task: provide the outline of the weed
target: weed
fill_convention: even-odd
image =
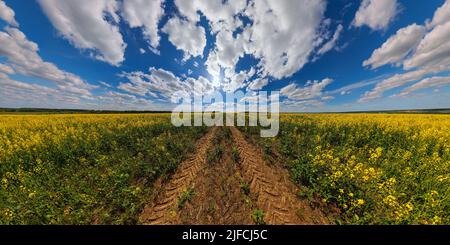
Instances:
[[[191,200],[193,195],[194,195],[194,190],[193,188],[189,188],[183,192],[179,199],[178,204],[178,208],[180,211],[184,207],[186,202]]]
[[[254,223],[258,225],[263,225],[265,224],[264,217],[265,219],[265,214],[263,210],[259,209],[254,209],[252,212],[251,216]]]
[[[238,150],[234,145],[231,150],[232,158],[235,163],[238,163],[240,160],[240,154]]]
[[[240,186],[240,187],[242,191],[245,195],[249,195],[250,191],[250,187],[248,183],[243,181],[241,181]]]
[[[207,163],[210,164],[216,163],[216,162],[220,160],[222,156],[224,151],[221,145],[218,145],[211,150],[207,151]]]

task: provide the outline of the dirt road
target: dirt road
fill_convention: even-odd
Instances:
[[[148,203],[140,217],[140,222],[144,224],[253,224],[257,223],[274,224],[328,224],[332,222],[318,209],[313,208],[308,200],[297,197],[299,189],[290,179],[288,171],[278,165],[265,163],[262,150],[250,143],[238,129],[233,127],[214,127],[197,142],[196,150],[186,161],[182,162],[177,170],[167,183],[162,184],[155,198]]]

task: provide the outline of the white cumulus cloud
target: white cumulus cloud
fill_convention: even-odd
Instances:
[[[442,76],[434,76],[436,77],[432,77],[424,79],[420,81],[405,89],[399,94],[396,96],[406,96],[415,91],[423,89],[437,87],[441,87],[450,84],[450,76],[440,77]]]
[[[169,35],[169,41],[178,49],[184,51],[184,58],[186,59],[192,56],[203,56],[203,52],[206,45],[206,38],[205,29],[201,26],[189,21],[183,20],[177,17],[172,17],[161,30]]]
[[[243,23],[235,16],[243,11],[247,4],[247,0],[230,0],[226,1],[218,0],[193,0],[189,1],[183,0],[175,0],[175,3],[179,10],[181,15],[185,16],[188,20],[195,23],[199,21],[200,17],[199,13],[202,13],[208,20],[213,32],[217,32],[220,30],[234,30]]]
[[[280,90],[280,95],[285,96],[289,99],[292,100],[308,100],[316,98],[322,96],[324,88],[333,82],[333,80],[329,78],[326,78],[322,80],[321,81],[317,80],[307,82],[304,87],[299,87],[296,83],[292,83],[284,87]]]
[[[69,0],[65,1],[57,0],[39,0],[41,7],[53,25],[61,34],[65,38],[71,42],[75,47],[85,50],[90,50],[95,58],[109,63],[116,66],[120,65],[124,60],[124,53],[126,46],[124,42],[118,26],[111,22],[119,22],[119,16],[117,15],[118,7],[118,2],[114,0],[98,0],[94,1],[86,0]]]
[[[258,78],[260,79],[257,79],[251,82],[248,87],[251,90],[260,90],[265,86],[268,84],[268,79],[266,78],[262,79]]]
[[[430,74],[435,74],[443,71],[443,69],[436,68],[432,69],[421,69],[408,72],[400,74],[396,74],[377,83],[373,89],[364,93],[359,100],[359,102],[365,102],[376,99],[381,98],[386,91],[406,85],[417,81]]]
[[[450,65],[450,22],[445,22],[447,23],[438,25],[423,38],[420,43],[415,53],[408,59],[404,63],[404,68],[409,69],[417,67],[422,67],[445,66]]]
[[[450,0],[446,0],[446,2],[440,7],[436,10],[431,23],[430,22],[431,26],[435,26],[441,24],[443,24],[450,21]]]
[[[247,8],[246,13],[254,22],[250,30],[250,42],[248,45],[248,52],[260,60],[259,65],[262,69],[263,73],[278,79],[290,76],[303,67],[307,62],[312,52],[317,45],[315,41],[318,37],[318,29],[323,18],[326,5],[325,1],[292,0],[280,1],[255,1]],[[301,15],[301,21],[298,20]]]
[[[2,72],[8,74],[14,74],[15,72],[13,68],[8,65],[0,63],[0,72]]]
[[[185,79],[181,79],[171,72],[163,69],[159,69],[151,67],[148,74],[140,71],[120,74],[122,77],[126,78],[131,82],[125,83],[121,83],[118,88],[133,94],[135,94],[143,96],[148,94],[154,97],[161,97],[164,99],[172,99],[173,96],[178,97],[189,97],[193,95],[202,95],[214,92],[214,86],[210,81],[202,76],[197,79],[189,77]]]
[[[142,28],[144,36],[148,41],[150,46],[150,50],[156,53],[160,53],[157,50],[159,45],[160,39],[158,32],[158,25],[161,19],[164,14],[164,7],[163,9],[164,0],[123,0],[123,10],[122,15],[126,22],[133,28]]]
[[[343,30],[343,28],[342,24],[339,24],[336,29],[331,39],[327,42],[317,51],[317,55],[321,55],[333,49],[334,48],[336,48],[336,43],[338,40]]]
[[[369,59],[364,61],[363,66],[369,66],[373,69],[377,68],[386,64],[397,64],[401,62],[410,52],[413,49],[417,46],[423,37],[426,31],[426,27],[417,24],[413,24],[399,30],[392,36],[379,48],[374,51]]]
[[[398,13],[399,5],[396,0],[363,0],[358,10],[355,15],[352,25],[356,27],[360,27],[366,25],[374,30],[382,30],[387,28],[389,24],[393,21],[397,13]]]
[[[377,83],[373,89],[364,93],[358,101],[365,102],[382,97],[384,93],[392,89],[404,86],[417,81],[421,79],[425,79],[425,83],[418,84],[429,84],[438,79],[430,80],[426,77],[431,75],[435,76],[450,70],[450,19],[447,15],[450,13],[449,0],[436,10],[432,21],[427,21],[424,26],[413,24],[399,30],[395,35],[391,37],[378,49],[374,51],[371,57],[365,61],[363,65],[371,65],[373,69],[379,67],[385,64],[393,63],[398,65],[402,64],[405,72],[393,75]]]
[[[7,27],[5,32],[0,32],[0,56],[6,57],[10,67],[17,73],[27,76],[40,78],[49,81],[53,82],[62,89],[75,93],[87,95],[90,95],[89,89],[95,88],[76,75],[62,70],[52,63],[43,60],[38,53],[39,49],[37,44],[28,40],[24,33],[17,28]]]
[[[0,1],[0,19],[2,19],[8,23],[9,24],[16,27],[19,25],[17,21],[15,19],[15,12],[9,7],[8,7],[4,1]]]

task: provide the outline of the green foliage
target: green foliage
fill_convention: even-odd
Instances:
[[[211,149],[207,151],[207,158],[206,160],[208,164],[213,164],[218,162],[222,157],[224,151],[221,145],[217,145]]]
[[[233,146],[231,150],[231,152],[232,158],[235,163],[239,163],[240,159],[240,154],[238,149],[236,148],[238,147]]]
[[[251,217],[253,221],[256,225],[264,225],[265,223],[264,219],[265,217],[265,213],[260,209],[254,209],[252,212]]]
[[[241,180],[240,187],[242,191],[245,195],[249,195],[250,193],[250,187],[248,183],[244,181],[242,181]]]
[[[272,140],[272,146],[282,155],[294,181],[298,183],[302,191],[298,194],[309,199],[320,197],[320,201],[326,204],[336,205],[341,210],[338,222],[346,224],[450,224],[450,218],[450,167],[450,146],[449,141],[450,117],[443,115],[374,115],[360,114],[356,115],[330,114],[328,115],[286,115],[282,117],[279,135]],[[240,129],[258,138],[258,129],[247,127]],[[271,141],[266,139],[258,139],[264,149],[268,148],[266,144]],[[271,154],[266,149],[265,154]]]
[[[168,115],[71,115],[5,116],[0,117],[0,224],[134,224],[152,190],[153,183],[158,177],[167,176],[173,173],[186,154],[192,152],[194,141],[207,131],[205,127],[172,127]]]
[[[186,202],[191,200],[193,195],[194,195],[194,190],[193,188],[189,188],[183,192],[178,201],[178,209],[180,210],[184,208]]]

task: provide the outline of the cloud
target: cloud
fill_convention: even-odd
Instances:
[[[0,103],[2,106],[13,107],[32,107],[61,108],[81,108],[85,104],[80,102],[92,99],[90,96],[71,93],[71,91],[64,90],[60,88],[53,88],[33,83],[19,81],[9,78],[6,74],[0,73],[0,87],[2,88],[0,91]]]
[[[378,83],[383,80],[389,77],[390,76],[385,74],[377,77],[361,81],[344,86],[335,90],[329,91],[328,90],[327,94],[339,94],[343,95],[350,94],[352,90],[353,90],[365,87]]]
[[[292,83],[284,87],[280,90],[280,95],[286,97],[291,100],[307,100],[316,98],[322,96],[324,88],[328,85],[334,81],[330,78],[326,78],[322,80],[321,81],[317,80],[307,82],[304,87],[299,87],[296,83]]]
[[[183,20],[177,17],[172,17],[161,30],[169,35],[169,41],[178,49],[184,51],[184,59],[188,59],[190,57],[203,56],[203,51],[206,45],[206,38],[205,29],[201,26],[199,26],[192,22]]]
[[[159,53],[157,49],[159,45],[160,37],[158,34],[158,25],[161,19],[164,14],[164,7],[163,9],[164,0],[123,0],[123,10],[122,15],[124,19],[130,27],[135,28],[142,28],[144,36],[148,41],[151,50],[156,53]]]
[[[135,94],[142,96],[144,96],[149,93],[149,92],[145,86],[141,86],[140,84],[122,83],[121,82],[117,88],[130,93]]]
[[[62,36],[71,42],[76,48],[90,51],[92,56],[97,59],[108,63],[115,66],[120,65],[124,60],[124,53],[126,46],[120,33],[119,27],[113,23],[119,22],[119,16],[117,15],[118,5],[117,1],[113,0],[98,0],[94,1],[86,0],[71,1],[49,0],[39,0],[41,7],[55,28],[59,31]]]
[[[166,26],[172,21],[177,24],[196,26],[199,22],[201,15],[205,17],[211,29],[211,34],[215,35],[215,42],[208,55],[205,65],[214,83],[222,83],[224,91],[230,91],[248,86],[252,89],[267,85],[262,83],[268,82],[270,78],[280,79],[291,76],[300,69],[315,56],[321,55],[333,49],[343,30],[343,25],[338,25],[335,31],[331,33],[327,29],[331,20],[325,21],[324,14],[326,7],[326,1],[290,0],[283,1],[267,0],[256,1],[238,0],[223,1],[219,0],[198,0],[190,1],[176,0],[175,4],[182,18],[176,16],[172,18]],[[245,56],[255,59],[257,63],[254,69],[249,69],[245,72],[237,72],[236,65]],[[171,40],[174,45],[183,50],[189,55],[194,56],[191,48],[180,48],[180,45]],[[173,35],[181,36],[183,29],[168,35],[170,40]],[[181,44],[194,39],[188,38],[193,35],[186,35]],[[250,83],[247,80],[256,74],[254,81]],[[298,22],[298,16],[302,16],[302,21]],[[203,51],[204,45],[197,45]],[[190,28],[183,28],[185,33]]]
[[[127,100],[133,100],[137,98],[136,96],[128,94],[111,91],[108,91],[108,95],[110,95],[114,97],[116,97],[120,99]]]
[[[406,96],[415,91],[427,88],[440,87],[450,84],[450,76],[443,77],[437,76],[434,77],[426,78],[403,90],[402,92],[394,96]]]
[[[213,32],[217,32],[220,30],[226,30],[231,31],[235,29],[243,23],[235,16],[243,11],[247,4],[246,0],[230,0],[226,1],[218,0],[194,0],[190,1],[180,0],[175,0],[175,3],[180,12],[181,15],[185,17],[190,21],[195,23],[200,21],[200,13],[202,13],[207,19],[211,27]]]
[[[240,71],[239,73],[229,72],[230,74],[225,75],[230,78],[227,82],[223,83],[223,90],[227,92],[233,92],[246,86],[247,85],[246,81],[247,81],[255,74],[255,70],[252,68],[248,71]],[[226,70],[229,71],[233,71],[231,70]]]
[[[436,10],[431,23],[430,22],[430,27],[439,25],[450,21],[450,0],[446,0],[446,2],[440,7]]]
[[[249,89],[252,90],[260,90],[265,86],[268,84],[268,79],[264,78],[265,79],[257,79],[251,82],[248,86]]]
[[[318,29],[322,21],[326,5],[325,1],[292,0],[287,1],[254,1],[246,10],[246,15],[253,20],[253,26],[249,29],[250,35],[250,42],[247,44],[246,51],[251,54],[260,61],[258,65],[262,69],[262,73],[273,77],[279,79],[290,76],[300,69],[307,63],[310,56],[317,44],[315,41],[318,37]],[[302,21],[298,21],[299,16],[302,16]]]
[[[399,5],[396,0],[363,0],[358,10],[352,23],[352,26],[359,27],[366,25],[373,30],[382,30],[387,28],[388,26],[394,19],[399,10]]]
[[[9,78],[6,74],[0,73],[0,83],[2,86],[2,90],[5,89],[14,89],[23,91],[27,91],[29,92],[42,94],[55,93],[56,91],[55,89],[36,84],[31,84],[18,81]]]
[[[375,85],[373,89],[364,93],[359,100],[359,102],[365,102],[379,98],[381,98],[386,91],[403,86],[407,84],[418,80],[430,74],[434,74],[447,70],[444,68],[436,68],[432,69],[421,69],[400,74],[396,74],[388,78],[383,80]]]
[[[448,41],[450,37],[450,6],[450,1],[446,1],[443,5],[436,10],[432,21],[426,21],[425,26],[413,24],[400,29],[392,36],[379,48],[375,50],[370,58],[363,63],[364,66],[369,66],[373,69],[377,68],[386,64],[390,64],[403,65],[404,69],[409,70],[416,68],[431,68],[435,66],[446,66],[450,64],[450,44]]]
[[[0,1],[0,19],[2,19],[12,26],[18,27],[19,25],[17,21],[15,19],[15,12],[9,7],[8,7],[4,1]]]
[[[56,108],[69,109],[67,108],[86,109],[109,110],[171,110],[170,104],[155,103],[150,100],[123,93],[112,91],[106,91],[104,94],[96,96],[80,96],[58,88],[52,88],[37,84],[19,81],[11,79],[5,74],[0,72],[0,101],[0,106],[15,107],[29,107]]]
[[[95,98],[95,99],[91,104],[91,108],[103,110],[143,110],[158,111],[156,110],[170,111],[172,108],[171,104],[155,102],[151,100],[143,98],[140,98],[134,95],[130,94],[113,91],[107,91],[106,93]]]
[[[425,34],[426,30],[424,26],[413,24],[399,30],[392,36],[379,48],[374,51],[369,59],[364,61],[363,64],[365,66],[369,66],[373,69],[377,68],[386,64],[400,64],[403,59],[411,52],[411,50],[415,49]]]
[[[9,26],[5,27],[4,31],[0,31],[0,56],[5,58],[0,65],[0,102],[2,106],[21,107],[36,107],[34,106],[53,108],[80,108],[84,106],[80,101],[93,100],[91,90],[97,87],[88,83],[75,74],[60,69],[52,63],[44,61],[38,53],[39,49],[37,44],[27,39],[26,35],[17,28],[19,24],[12,22],[15,27]],[[19,74],[34,79],[42,79],[53,83],[54,86],[50,87],[28,81],[20,81],[10,78],[7,74]],[[4,3],[0,0],[0,7],[3,8]],[[14,16],[14,11],[11,15]]]
[[[110,88],[112,87],[110,84],[103,81],[98,81],[99,83],[105,87]]]
[[[92,89],[96,87],[89,84],[76,75],[59,69],[59,68],[52,63],[42,60],[38,53],[39,48],[37,44],[28,40],[24,33],[22,33],[19,29],[11,27],[5,27],[6,32],[0,32],[0,56],[6,57],[9,67],[11,68],[17,73],[27,76],[40,78],[54,83],[61,88],[76,93],[86,95],[90,95],[89,89]]]
[[[366,65],[372,65],[372,69],[388,63],[403,64],[403,68],[406,72],[394,75],[377,83],[373,89],[364,93],[359,100],[359,102],[365,102],[379,98],[381,98],[386,91],[406,85],[410,83],[415,82],[428,76],[446,72],[450,70],[450,33],[450,19],[445,15],[450,12],[449,1],[446,1],[441,7],[436,10],[432,21],[425,24],[426,28],[414,24],[401,29],[380,48],[375,50],[371,58],[363,63]]]
[[[332,100],[336,98],[334,96],[326,95],[328,96],[324,96],[320,98],[322,101]]]
[[[0,72],[2,72],[8,74],[14,74],[15,72],[13,68],[8,65],[7,65],[0,63]]]
[[[340,23],[337,27],[335,32],[334,33],[332,38],[326,43],[317,51],[317,55],[321,55],[333,49],[334,48],[336,48],[336,43],[338,40],[343,30],[343,27]]]
[[[127,83],[121,83],[118,88],[131,93],[143,96],[148,95],[155,97],[161,97],[167,100],[172,99],[174,96],[178,98],[181,97],[190,97],[194,95],[198,96],[208,94],[214,92],[214,86],[209,80],[201,76],[197,79],[189,77],[183,80],[176,76],[172,72],[162,69],[158,69],[151,67],[148,73],[139,72],[124,73],[120,76],[126,78],[131,82]]]
[[[282,102],[286,107],[283,109],[287,110],[298,111],[306,110],[311,107],[320,107],[324,105],[325,104],[323,101],[317,100],[304,100],[300,101],[292,100],[286,100]]]
[[[208,73],[218,82],[222,82],[229,83],[233,82],[232,79],[236,76],[235,71],[235,67],[240,58],[244,56],[246,44],[249,42],[250,34],[247,27],[243,32],[238,34],[234,38],[232,31],[224,30],[219,32],[216,36],[216,41],[214,49],[210,50],[208,58],[205,64],[207,68]],[[221,69],[223,69],[225,74],[224,81],[218,81],[221,76]]]
[[[259,60],[258,66],[261,71],[261,78],[271,76],[278,79],[290,76],[304,66],[312,52],[321,43],[316,41],[319,37],[319,29],[325,10],[325,1],[308,1],[304,0],[276,1],[268,0],[247,2],[243,0],[222,1],[220,0],[208,1],[201,0],[190,2],[178,0],[175,2],[182,16],[186,17],[188,21],[196,23],[200,20],[200,12],[205,16],[213,32],[217,33],[215,47],[209,54],[206,64],[209,73],[216,78],[220,76],[221,69],[230,70],[225,72],[229,75],[224,77],[225,82],[231,79],[234,74],[235,67],[240,58],[247,54]],[[250,19],[251,24],[244,26],[239,16],[244,16]],[[331,50],[332,42],[321,51]],[[298,22],[298,16],[302,16],[302,21]]]
[[[445,22],[447,23],[438,25],[423,38],[419,44],[416,51],[409,59],[405,60],[404,65],[404,69],[409,69],[417,67],[422,67],[445,66],[450,64],[450,22]]]
[[[175,1],[182,16],[186,17],[189,22],[199,22],[200,12],[206,17],[216,38],[213,49],[209,53],[207,60],[205,64],[208,72],[212,76],[213,81],[224,84],[224,88],[228,91],[246,86],[245,76],[236,73],[236,66],[243,56],[254,58],[257,62],[255,71],[258,81],[268,81],[269,77],[277,79],[291,76],[305,65],[313,55],[314,50],[320,48],[320,55],[333,48],[342,30],[342,26],[338,26],[335,32],[326,44],[322,43],[327,39],[321,31],[326,24],[322,25],[323,17],[326,5],[325,1],[308,1],[304,0],[298,1],[293,0],[283,1],[264,0],[260,1],[232,1],[205,1],[199,0],[189,4],[184,1]],[[248,18],[249,22],[244,25],[240,18]],[[302,16],[302,21],[298,22],[298,16]],[[251,87],[257,84],[252,82]]]

